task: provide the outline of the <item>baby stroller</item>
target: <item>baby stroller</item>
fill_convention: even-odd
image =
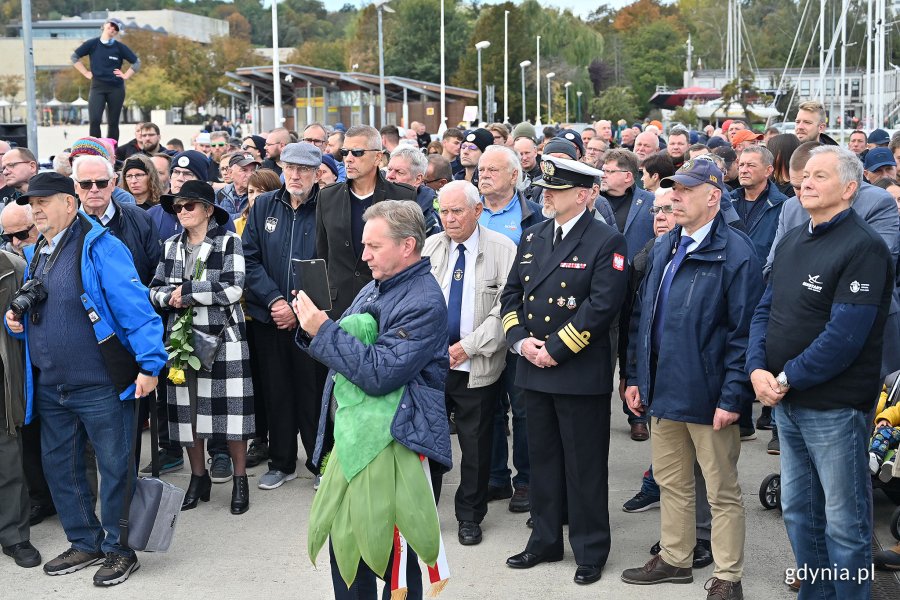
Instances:
[[[764,478],[759,489],[759,501],[765,510],[780,509],[780,490],[781,486],[780,473],[771,473]],[[884,481],[876,475],[872,477],[873,489],[881,489],[894,504],[900,505],[900,460],[897,460],[894,465],[892,476],[888,481]],[[885,384],[889,390],[885,408],[897,405],[900,401],[900,371],[896,371],[885,378]],[[896,507],[891,516],[890,523],[890,530],[895,539],[900,540],[900,506]]]

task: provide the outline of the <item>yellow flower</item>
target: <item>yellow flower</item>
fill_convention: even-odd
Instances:
[[[168,378],[173,384],[178,385],[182,384],[186,381],[184,369],[177,369],[173,368],[169,370]]]

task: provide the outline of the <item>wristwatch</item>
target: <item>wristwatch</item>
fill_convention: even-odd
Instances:
[[[780,385],[779,386],[785,389],[789,389],[790,387],[787,377],[784,371],[781,371],[776,378],[776,382]]]

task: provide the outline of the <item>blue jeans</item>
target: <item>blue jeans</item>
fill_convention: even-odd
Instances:
[[[816,576],[813,582],[810,573],[797,572],[798,576],[804,579],[799,599],[843,600],[869,599],[871,581],[866,575],[871,575],[872,505],[866,452],[868,439],[866,414],[854,409],[815,410],[781,403],[772,411],[778,425],[781,455],[781,506],[787,531],[796,559],[798,569],[805,567]],[[846,572],[851,580],[840,580],[841,572]]]
[[[89,552],[111,552],[131,556],[134,551],[119,544],[119,521],[122,512],[127,477],[135,477],[134,462],[130,458],[130,448],[135,425],[133,421],[133,400],[121,401],[113,386],[35,385],[37,409],[42,421],[41,438],[43,467],[60,520],[71,546],[78,550]],[[100,498],[101,516],[99,521],[93,509],[93,496],[86,477],[85,446],[87,439],[94,446],[100,477]]]
[[[509,454],[507,438],[505,430],[507,409],[512,408],[513,464],[517,474],[511,479],[514,487],[530,485],[530,467],[528,455],[525,402],[522,398],[521,390],[515,386],[516,364],[520,356],[508,351],[506,359],[506,365],[500,379],[501,385],[498,397],[498,407],[495,415],[491,459],[491,468],[489,485],[495,487],[504,487],[509,483],[512,473],[508,466]]]
[[[660,498],[660,489],[654,478],[652,463],[643,475],[642,479],[641,492],[650,497]]]

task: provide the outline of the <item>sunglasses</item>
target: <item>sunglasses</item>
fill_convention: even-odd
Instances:
[[[101,190],[106,188],[109,184],[111,180],[107,179],[105,180],[93,180],[79,181],[77,182],[79,186],[82,190],[90,190],[96,183],[97,189]]]
[[[30,234],[30,231],[35,227],[34,223],[25,230],[14,232],[9,233],[5,233],[0,236],[7,243],[11,243],[13,238],[23,241],[27,240]]]
[[[355,157],[359,158],[363,156],[367,152],[381,152],[381,150],[375,149],[353,149],[341,148],[339,152],[344,159],[351,154]]]
[[[221,147],[225,147],[226,145],[227,144],[223,142],[221,143],[214,143],[210,144],[211,147],[216,148]]]
[[[461,144],[460,148],[462,149],[460,150],[467,150],[471,151],[480,150],[480,149],[477,145],[473,144]]]
[[[181,204],[173,204],[173,210],[175,214],[180,214],[183,209],[188,212],[193,212],[197,206],[198,206],[199,202],[188,202]]]

